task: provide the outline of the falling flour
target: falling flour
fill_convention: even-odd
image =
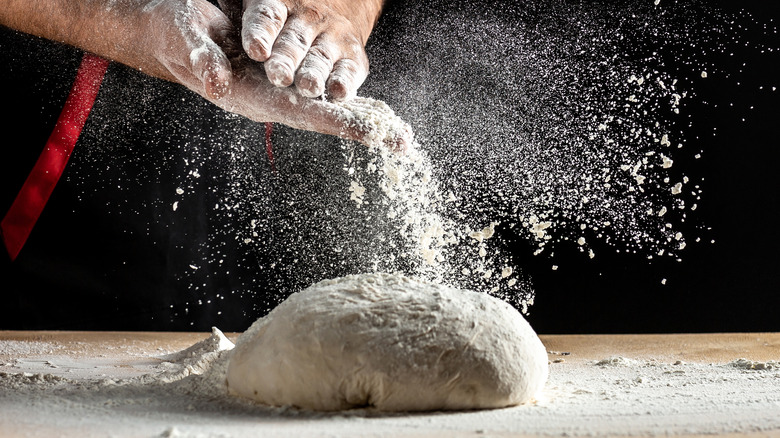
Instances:
[[[370,147],[276,126],[272,134],[276,172],[271,172],[264,144],[265,128],[229,114],[211,114],[192,98],[168,134],[191,139],[164,157],[121,143],[127,126],[149,119],[155,106],[173,106],[144,81],[117,101],[115,112],[96,122],[116,130],[117,145],[81,151],[69,176],[86,187],[116,187],[129,192],[136,182],[155,181],[174,174],[168,197],[133,207],[120,195],[105,200],[107,214],[148,218],[147,235],[161,235],[203,213],[212,226],[205,243],[182,239],[181,246],[195,246],[177,266],[176,283],[187,289],[171,311],[171,319],[197,321],[197,315],[243,307],[249,320],[265,314],[293,292],[321,280],[359,273],[395,272],[494,295],[526,311],[536,293],[523,264],[533,255],[561,272],[572,262],[593,269],[607,251],[663,266],[682,260],[688,250],[714,242],[701,213],[711,211],[698,159],[707,159],[706,139],[698,137],[704,123],[693,109],[706,104],[696,91],[749,68],[718,64],[717,57],[742,54],[762,62],[777,53],[775,24],[745,12],[727,13],[701,1],[582,3],[542,1],[508,3],[494,10],[477,3],[442,8],[435,2],[411,2],[395,15],[396,26],[378,27],[367,49],[372,60],[372,73],[360,91],[367,96],[340,105],[353,115],[343,121],[365,134]],[[406,154],[396,154],[398,136],[409,141]],[[771,83],[754,92],[763,96],[774,92],[777,84]],[[751,42],[741,28],[768,38]],[[128,109],[125,100],[140,98],[143,102]],[[207,112],[212,119],[208,128],[199,129]],[[120,178],[106,169],[126,168]],[[138,161],[160,163],[141,167]]]
[[[456,209],[457,194],[450,190],[445,191],[434,174],[435,168],[420,144],[415,141],[411,128],[385,103],[374,99],[359,97],[339,105],[347,110],[351,117],[345,121],[347,127],[371,133],[367,138],[368,157],[360,163],[355,159],[355,151],[350,149],[345,167],[352,180],[349,188],[350,198],[360,206],[364,203],[365,188],[359,178],[373,175],[382,194],[372,201],[380,203],[385,208],[385,219],[394,225],[400,239],[390,242],[396,256],[390,259],[377,259],[374,265],[377,271],[398,271],[432,281],[461,285],[480,284],[483,291],[497,292],[500,284],[509,288],[517,284],[517,278],[511,278],[514,272],[507,259],[488,255],[485,243],[494,236],[498,222],[490,222],[475,231],[462,221],[466,214]],[[532,300],[532,295],[517,294],[514,304],[525,311]],[[400,137],[406,146],[401,150],[395,147]]]

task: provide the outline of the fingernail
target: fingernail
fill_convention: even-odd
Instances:
[[[345,100],[349,97],[350,93],[349,89],[346,84],[337,79],[328,82],[329,97],[334,100]]]
[[[208,70],[205,75],[204,80],[204,84],[207,94],[214,99],[219,99],[223,97],[227,94],[229,86],[228,85],[228,81],[222,77],[222,70]]]
[[[270,55],[270,45],[266,43],[266,38],[260,35],[254,34],[256,33],[245,32],[242,37],[242,44],[245,51],[250,58],[256,61],[263,62],[267,60]]]

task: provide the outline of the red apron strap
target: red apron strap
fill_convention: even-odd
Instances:
[[[109,61],[85,52],[66,102],[55,126],[39,158],[7,213],[0,223],[2,238],[11,260],[15,260],[25,243],[64,170],[94,103],[107,68]]]

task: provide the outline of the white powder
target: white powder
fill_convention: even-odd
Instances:
[[[339,104],[352,113],[347,125],[369,133],[365,140],[371,152],[375,154],[374,159],[365,167],[365,172],[378,172],[380,176],[379,186],[387,198],[386,202],[389,208],[387,216],[400,221],[400,233],[407,246],[406,250],[412,252],[411,256],[425,263],[418,269],[434,279],[441,279],[442,275],[435,268],[444,258],[443,249],[454,236],[450,224],[438,214],[442,201],[436,182],[432,180],[430,166],[425,155],[419,150],[409,126],[402,120],[382,101],[359,97]],[[352,199],[361,202],[366,189],[353,181],[349,189]],[[394,148],[400,138],[406,145],[406,149],[401,153]],[[348,162],[347,169],[355,169],[353,163]]]
[[[365,140],[369,148],[370,160],[361,164],[356,162],[354,153],[347,153],[345,167],[352,179],[363,173],[366,182],[372,174],[378,177],[377,185],[383,199],[373,199],[372,203],[384,205],[387,209],[385,216],[392,221],[401,244],[395,248],[396,256],[406,261],[405,273],[437,282],[449,282],[462,287],[477,282],[485,286],[478,289],[498,291],[496,287],[502,279],[500,264],[504,265],[509,261],[489,257],[484,242],[494,236],[499,222],[494,221],[474,231],[462,220],[465,214],[458,210],[458,196],[451,190],[442,190],[434,172],[434,168],[427,155],[415,140],[411,128],[383,102],[374,99],[359,97],[338,104],[349,111],[345,123],[349,128],[368,133]],[[350,198],[361,206],[367,195],[367,188],[354,178],[348,189]],[[398,268],[377,260],[375,269],[393,271]],[[511,284],[500,283],[504,289],[517,285],[516,281]],[[467,248],[468,245],[477,245],[476,251]],[[523,301],[529,298],[518,295]],[[397,145],[404,145],[403,151]],[[476,253],[477,257],[469,256]]]
[[[740,358],[727,364],[728,365],[737,368],[749,370],[775,370],[780,369],[780,362],[776,361],[772,361],[762,362],[749,360],[744,358]]]
[[[384,416],[366,408],[330,415],[285,408],[270,408],[228,396],[224,385],[225,369],[224,351],[231,346],[217,331],[210,337],[181,352],[158,357],[159,351],[133,351],[96,367],[102,356],[118,353],[108,348],[99,355],[70,359],[46,353],[53,348],[50,342],[0,341],[0,355],[11,353],[18,359],[0,367],[0,430],[11,436],[29,436],[33,430],[44,435],[70,436],[109,435],[114,436],[171,436],[248,437],[280,434],[303,437],[421,436],[441,434],[499,436],[518,433],[531,436],[658,436],[761,433],[768,437],[780,432],[777,408],[780,403],[780,364],[776,361],[742,359],[716,364],[629,357],[617,354],[598,361],[571,354],[560,362],[560,353],[553,353],[549,382],[534,404],[498,410]],[[146,371],[138,377],[125,378],[128,367]],[[47,361],[57,367],[42,372],[39,365]]]
[[[32,355],[53,354],[58,352],[61,350],[62,346],[55,343],[45,342],[33,342],[9,340],[0,342],[0,357],[14,358],[18,357],[22,357],[26,355]],[[4,365],[12,365],[10,362]]]
[[[620,356],[615,356],[600,360],[595,363],[596,366],[631,366],[636,364],[636,361]]]
[[[365,188],[357,181],[352,181],[349,188],[350,194],[350,200],[354,201],[358,205],[363,205],[363,199],[365,192]]]
[[[471,232],[467,235],[478,242],[482,242],[484,240],[492,238],[495,233],[495,226],[499,224],[496,222],[492,222],[489,226],[482,229],[482,230]]]

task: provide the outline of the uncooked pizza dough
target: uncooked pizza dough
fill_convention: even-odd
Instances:
[[[230,393],[271,405],[292,406],[317,410],[337,410],[368,406],[390,411],[496,408],[528,402],[543,387],[548,375],[548,359],[544,346],[520,313],[503,301],[481,293],[466,291],[389,274],[367,274],[323,281],[289,297],[268,315],[254,323],[238,340],[228,363],[227,381]]]

